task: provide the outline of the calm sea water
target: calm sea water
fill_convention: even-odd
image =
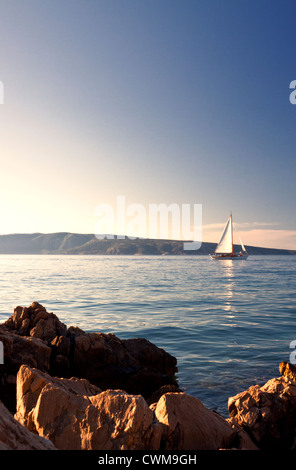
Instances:
[[[184,391],[199,398],[208,408],[216,410],[227,417],[227,399],[256,383],[262,384],[273,377],[279,376],[278,368],[279,362],[290,359],[290,342],[296,338],[296,257],[282,256],[250,256],[247,261],[212,261],[208,257],[170,256],[153,257],[75,256],[1,255],[0,260],[0,322],[6,321],[17,305],[28,306],[34,301],[38,301],[55,314],[67,325],[76,325],[87,331],[111,332],[122,338],[145,337],[178,358],[178,382]]]

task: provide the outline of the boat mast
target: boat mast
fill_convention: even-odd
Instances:
[[[231,238],[232,250],[232,254],[234,253],[233,250],[233,229],[232,214],[232,210],[230,214],[231,228]]]

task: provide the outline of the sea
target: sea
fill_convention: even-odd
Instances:
[[[291,344],[296,338],[296,256],[250,256],[247,260],[215,261],[206,256],[134,256],[0,255],[0,323],[4,322],[18,305],[28,306],[34,301],[38,301],[68,326],[75,325],[88,332],[113,333],[122,339],[144,337],[177,358],[179,386],[183,391],[200,399],[206,407],[228,417],[228,399],[255,384],[262,385],[272,378],[280,375],[278,368],[281,361],[289,361],[292,351]]]

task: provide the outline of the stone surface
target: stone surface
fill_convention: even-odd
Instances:
[[[4,346],[4,364],[0,364],[0,398],[7,408],[14,413],[16,405],[16,375],[21,365],[25,363],[33,367],[36,367],[42,371],[50,371],[51,348],[44,343],[41,339],[30,337],[24,337],[6,330],[0,327],[0,340]]]
[[[19,422],[15,420],[11,414],[4,405],[0,401],[0,450],[56,450],[55,446],[48,440],[38,436],[32,433],[27,429],[25,427],[21,426]]]
[[[153,423],[154,415],[141,395],[130,395],[120,390],[109,390],[102,392],[85,380],[52,378],[47,374],[23,365],[19,371],[17,378],[17,411],[15,417],[19,422],[30,430],[52,441],[58,449],[69,450],[118,450],[122,449],[135,450],[158,448],[160,441],[162,428],[158,423]]]
[[[117,388],[132,394],[140,394],[147,398],[162,386],[168,384],[177,385],[175,374],[177,370],[175,358],[145,339],[139,339],[121,340],[113,334],[95,333],[86,333],[82,330],[72,326],[68,328],[52,313],[48,313],[44,307],[34,301],[30,307],[16,307],[12,316],[0,326],[0,340],[4,345],[5,358],[4,365],[0,365],[0,398],[11,411],[15,411],[15,378],[19,367],[23,364],[35,367],[52,375],[67,378],[74,376],[87,379],[92,383],[105,390]]]
[[[83,333],[75,334],[74,341],[73,355],[70,369],[72,375],[85,378],[104,389],[113,388],[119,388],[133,394],[140,394],[147,398],[155,391],[165,384],[177,384],[174,375],[176,371],[176,359],[167,353],[162,349],[157,347],[146,339],[141,339],[121,340],[112,334],[96,333]]]
[[[237,442],[237,431],[220,416],[204,407],[200,400],[184,393],[166,393],[159,399],[154,413],[141,395],[132,395],[120,390],[109,390],[101,392],[86,380],[52,378],[47,374],[26,366],[21,366],[17,378],[17,411],[15,418],[31,431],[51,440],[58,449],[71,450],[215,450],[222,448],[233,448]]]
[[[291,380],[296,381],[296,366],[293,365],[287,362],[284,361],[279,364],[279,370],[282,375],[287,378]]]
[[[55,314],[47,312],[45,308],[37,302],[33,302],[29,307],[23,307],[19,306],[15,308],[12,316],[2,325],[7,329],[16,333],[22,336],[29,336],[42,339],[44,341],[49,344],[56,336],[65,335],[67,330],[66,325],[61,322]]]
[[[228,405],[230,417],[235,419],[239,426],[243,428],[249,435],[258,447],[265,450],[286,449],[294,449],[295,445],[296,425],[296,382],[290,380],[286,377],[280,377],[269,380],[263,387],[257,385],[253,386],[233,397],[229,398]]]
[[[260,450],[258,446],[255,444],[247,432],[246,432],[238,425],[237,421],[233,418],[230,418],[226,420],[231,426],[236,433],[236,438],[233,444],[233,450]]]
[[[89,398],[93,406],[87,408],[87,418],[92,425],[90,428],[92,435],[91,442],[87,436],[86,442],[91,444],[91,448],[99,449],[114,450],[122,449],[131,450],[152,450],[159,449],[162,432],[162,428],[157,422],[153,423],[154,415],[141,395],[130,395],[125,392],[114,390],[107,390],[98,395]]]
[[[165,429],[163,436],[163,445],[166,450],[217,450],[221,448],[231,448],[236,436],[236,432],[232,428],[221,416],[207,409],[198,398],[193,397],[184,393],[167,393],[161,397],[156,406],[155,413],[157,420],[164,425]]]

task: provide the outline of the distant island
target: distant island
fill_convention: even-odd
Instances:
[[[39,233],[27,234],[18,234],[0,235],[0,254],[37,254],[90,255],[194,255],[207,255],[215,250],[217,243],[203,242],[200,250],[188,251],[184,251],[183,246],[183,241],[175,240],[147,239],[137,238],[133,240],[127,237],[120,239],[115,236],[114,239],[98,239],[92,234],[82,234],[62,232],[46,234]],[[296,255],[296,250],[276,249],[251,246],[245,246],[250,255]],[[239,251],[241,247],[238,246],[234,248]]]

